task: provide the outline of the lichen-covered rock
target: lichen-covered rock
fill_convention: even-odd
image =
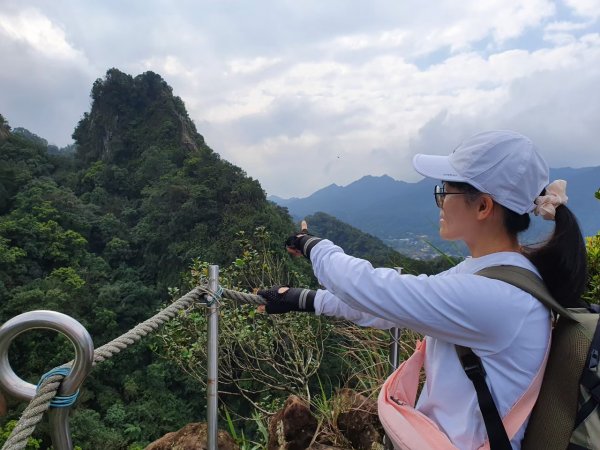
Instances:
[[[312,440],[317,427],[317,421],[312,414],[308,405],[297,396],[292,395],[287,400],[282,409],[277,412],[271,419],[269,423],[269,435],[268,450],[303,450],[308,448]]]
[[[145,450],[207,450],[207,423],[190,423],[177,431],[169,433],[147,446]],[[228,433],[219,429],[218,434],[217,445],[220,450],[239,450],[239,447]]]
[[[338,428],[351,443],[353,448],[359,450],[373,450],[381,447],[381,442],[383,441],[384,431],[378,418],[376,401],[368,398],[349,389],[342,389],[337,394],[343,407],[343,411],[339,414],[337,422]]]

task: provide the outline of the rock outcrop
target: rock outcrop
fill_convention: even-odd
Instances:
[[[350,389],[341,389],[332,400],[331,404],[338,408],[333,416],[337,418],[334,424],[330,424],[328,429],[322,422],[320,427],[317,419],[310,410],[310,406],[302,399],[293,395],[288,398],[284,405],[269,421],[269,440],[267,446],[267,450],[341,450],[345,449],[368,450],[383,450],[384,431],[378,419],[376,402]],[[169,433],[148,446],[145,450],[205,450],[207,446],[207,425],[203,423],[191,423],[176,432]],[[240,448],[229,434],[220,430],[218,436],[218,450],[236,450]],[[333,428],[336,436],[332,435]]]
[[[352,447],[358,450],[373,450],[383,441],[384,431],[378,418],[376,401],[368,398],[349,389],[342,389],[337,395],[342,399],[341,404],[344,405],[344,411],[339,414],[337,422],[338,428],[348,440],[352,443]]]
[[[377,405],[375,401],[353,391],[349,389],[341,389],[330,403],[338,409],[334,415],[338,419],[327,427],[324,424],[317,430],[317,420],[306,403],[296,396],[290,396],[282,409],[277,412],[270,420],[268,450],[300,450],[304,449],[319,450],[333,450],[339,448],[340,442],[344,442],[344,448],[352,448],[358,450],[375,450],[383,448],[382,444],[384,432],[377,415]]]
[[[179,430],[175,432],[169,433],[147,446],[145,450],[207,450],[207,423],[190,423]],[[240,448],[229,434],[225,431],[219,430],[217,444],[219,450],[238,450]]]
[[[312,440],[317,428],[317,421],[311,412],[309,406],[297,396],[292,395],[287,400],[282,409],[271,418],[269,426],[269,435],[268,450],[303,450],[308,448]]]

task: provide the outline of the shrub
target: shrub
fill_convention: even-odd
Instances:
[[[594,236],[586,238],[588,270],[588,283],[586,291],[584,294],[584,298],[589,302],[594,303],[600,303],[600,232]]]

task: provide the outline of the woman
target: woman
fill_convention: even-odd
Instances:
[[[458,449],[476,449],[481,447],[487,436],[475,391],[457,358],[456,345],[470,348],[482,361],[488,386],[499,414],[503,417],[530,386],[535,375],[543,366],[551,332],[551,315],[549,310],[529,294],[507,283],[474,274],[489,266],[510,265],[525,268],[541,277],[556,300],[564,306],[575,306],[585,286],[585,246],[576,220],[565,204],[564,182],[548,183],[548,167],[529,139],[513,131],[493,131],[478,134],[464,141],[448,156],[416,155],[413,160],[414,168],[422,175],[443,181],[433,194],[440,210],[439,231],[443,239],[465,241],[471,256],[453,268],[434,276],[400,275],[393,269],[375,269],[366,261],[346,255],[342,249],[327,240],[303,234],[292,236],[288,241],[288,252],[297,255],[302,254],[311,260],[316,277],[325,289],[317,291],[281,288],[258,292],[268,300],[267,312],[307,311],[351,320],[360,325],[382,328],[407,327],[427,336],[425,359],[426,382],[415,408],[431,419]],[[554,234],[543,247],[531,250],[520,247],[517,235],[529,227],[531,212],[556,221]],[[519,449],[526,425],[526,421],[511,440],[512,449]]]

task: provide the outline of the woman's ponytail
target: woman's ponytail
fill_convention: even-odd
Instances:
[[[553,297],[564,307],[580,307],[585,306],[580,299],[585,289],[587,281],[587,260],[585,243],[576,218],[572,212],[564,204],[556,207],[554,232],[548,241],[542,247],[528,247],[524,253],[536,267]]]

